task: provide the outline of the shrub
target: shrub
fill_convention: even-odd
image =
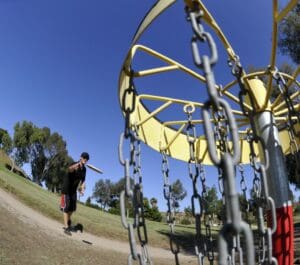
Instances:
[[[180,224],[185,225],[190,225],[191,223],[190,219],[185,217],[180,221]]]
[[[295,214],[300,214],[300,204],[299,204],[295,206],[294,211]]]

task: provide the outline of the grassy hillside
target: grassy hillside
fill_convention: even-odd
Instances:
[[[6,168],[11,169],[12,165],[12,162],[10,158],[0,149],[0,164],[3,164]],[[14,168],[14,173],[15,173],[24,177],[25,177],[29,178],[28,177],[24,171],[24,170],[19,167],[15,165]]]
[[[59,209],[60,196],[45,190],[34,183],[18,175],[11,172],[4,166],[0,163],[0,187],[8,191],[18,197],[21,201],[49,217],[59,221],[63,224],[61,211]],[[127,241],[128,237],[127,230],[124,229],[121,223],[119,216],[100,211],[78,203],[78,208],[72,219],[75,222],[79,222],[84,224],[85,230],[94,234],[105,237],[122,241]],[[169,248],[169,237],[168,239],[169,227],[167,224],[147,221],[147,232],[151,246],[156,246],[165,248]],[[182,249],[188,250],[193,248],[193,234],[194,228],[186,226],[176,226],[177,238],[182,246]]]
[[[2,155],[0,158],[0,188],[3,188],[18,197],[21,201],[40,212],[49,217],[59,221],[63,224],[61,211],[59,209],[60,196],[45,190],[23,177],[8,170],[3,163],[6,157]],[[85,230],[94,234],[97,235],[121,241],[128,241],[128,234],[121,224],[120,217],[118,216],[103,212],[99,210],[88,207],[78,203],[78,208],[72,219],[75,222],[79,222],[84,224]],[[169,249],[169,227],[167,224],[147,221],[147,231],[150,245],[153,246]],[[194,231],[194,227],[190,226],[176,225],[176,240],[181,247],[181,250],[189,251],[193,251]],[[294,218],[295,224],[299,226],[300,220],[300,216],[299,214]],[[217,231],[212,231],[215,237]],[[218,229],[214,227],[213,229]]]

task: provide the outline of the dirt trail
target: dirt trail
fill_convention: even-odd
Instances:
[[[92,235],[88,233],[74,233],[70,236],[64,234],[61,223],[46,217],[22,203],[11,194],[1,189],[0,190],[0,212],[2,212],[2,218],[0,224],[0,232],[4,232],[2,240],[0,244],[0,264],[41,264],[41,255],[44,259],[42,263],[46,265],[77,264],[83,265],[94,264],[104,264],[108,265],[117,264],[125,264],[130,250],[128,242],[122,242]],[[149,247],[150,256],[156,260],[155,264],[159,265],[169,263],[174,264],[174,257],[170,251],[158,248]],[[295,264],[300,264],[299,252],[300,242],[300,225],[298,222],[295,226]],[[180,253],[181,264],[196,264],[196,257],[190,256]],[[59,251],[61,247],[70,251],[72,255],[67,256]],[[76,259],[84,260],[82,262],[77,260],[75,261],[69,258],[77,255]],[[34,256],[31,251],[32,248],[35,248],[36,255]],[[52,253],[48,255],[46,249],[51,249]],[[99,255],[102,256],[99,263]],[[68,260],[62,263],[62,259]],[[70,244],[72,240],[75,244]],[[5,247],[5,252],[1,251]],[[81,253],[83,249],[85,254]],[[15,224],[18,226],[16,230]],[[21,254],[25,251],[25,255]],[[42,246],[38,251],[39,246]]]
[[[1,189],[0,190],[0,206],[6,209],[13,214],[26,225],[40,229],[45,233],[52,237],[56,237],[63,238],[67,237],[71,239],[82,243],[86,245],[92,245],[100,248],[104,250],[113,250],[125,254],[129,254],[130,249],[128,243],[112,240],[106,238],[95,236],[91,234],[85,232],[81,233],[72,233],[72,236],[65,235],[62,228],[62,224],[56,221],[46,217],[38,212],[34,210],[22,203],[18,200],[11,194]],[[157,248],[149,247],[150,256],[167,259],[165,258],[175,259],[171,252],[163,249]],[[194,257],[190,256],[181,255],[181,258],[188,262],[194,260]]]

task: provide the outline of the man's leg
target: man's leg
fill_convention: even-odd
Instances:
[[[66,228],[70,225],[68,225],[69,217],[69,213],[64,212],[63,215],[64,221],[64,225]]]
[[[68,212],[67,215],[68,215],[68,219],[67,223],[68,227],[70,227],[72,222],[71,221],[71,216],[73,212]]]

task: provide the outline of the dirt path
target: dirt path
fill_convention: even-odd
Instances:
[[[126,241],[126,243],[99,237],[93,235],[85,232],[81,233],[72,233],[72,236],[65,235],[62,228],[62,224],[54,220],[48,218],[44,216],[38,212],[30,208],[18,200],[11,194],[1,189],[0,190],[0,206],[8,211],[15,216],[26,226],[40,230],[44,233],[50,237],[54,237],[58,239],[66,238],[77,241],[84,245],[89,245],[100,248],[103,250],[114,251],[124,254],[129,254],[129,245]],[[161,258],[166,259],[175,259],[171,252],[166,250],[157,248],[149,247],[149,252],[151,257]],[[182,259],[189,263],[191,261],[196,259],[194,257],[181,255]]]
[[[98,264],[104,264],[108,265],[117,264],[127,264],[127,256],[129,253],[129,244],[126,242],[115,241],[100,237],[87,233],[74,233],[70,236],[64,234],[61,223],[46,217],[22,203],[11,194],[0,189],[0,232],[1,236],[0,247],[0,264],[14,264],[19,265],[29,264],[33,265],[37,264],[41,264],[41,258],[44,259],[42,263],[46,265],[77,264],[83,265]],[[165,264],[174,264],[174,257],[171,252],[163,249],[149,247],[149,252],[156,265]],[[300,238],[300,224],[295,226],[295,243],[296,257],[295,264],[300,264],[299,256]],[[197,264],[195,256],[187,256],[180,253],[180,264]],[[64,254],[66,250],[70,254],[66,256]],[[48,253],[50,248],[53,253]],[[30,251],[35,248],[34,252]]]

